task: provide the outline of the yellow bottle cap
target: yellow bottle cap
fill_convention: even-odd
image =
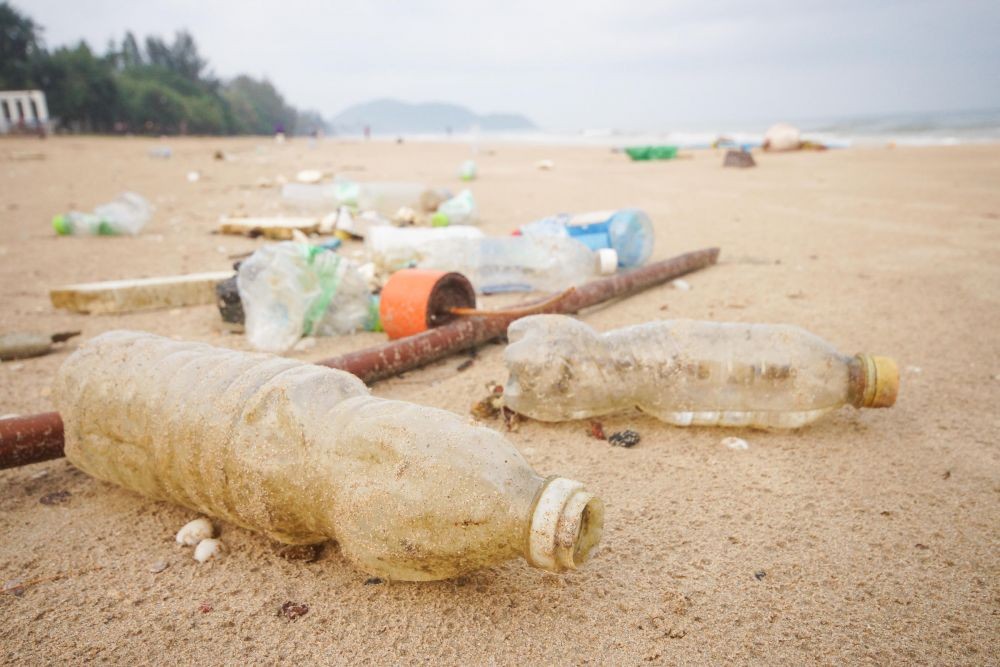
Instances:
[[[864,385],[863,397],[860,407],[875,408],[884,408],[894,406],[899,390],[899,371],[896,362],[888,357],[859,354],[859,358],[863,369]]]

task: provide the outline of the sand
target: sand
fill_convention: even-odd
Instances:
[[[870,149],[758,156],[754,170],[722,169],[722,152],[700,151],[690,160],[636,164],[606,149],[483,145],[475,191],[487,231],[498,233],[547,213],[632,205],[646,208],[657,225],[656,259],[708,245],[722,246],[720,265],[689,276],[690,292],[662,287],[582,316],[599,331],[661,317],[798,323],[846,351],[893,355],[900,363],[903,388],[893,410],[843,410],[809,428],[787,433],[671,427],[636,412],[603,419],[606,432],[634,428],[643,440],[629,450],[588,438],[585,423],[525,423],[508,436],[538,471],[580,479],[605,498],[606,538],[584,570],[558,578],[516,561],[452,581],[428,584],[370,582],[329,544],[315,562],[286,560],[266,537],[220,523],[225,558],[199,566],[173,536],[194,514],[93,480],[61,460],[0,472],[0,582],[41,580],[15,594],[0,592],[0,663],[65,662],[256,664],[556,664],[855,663],[996,664],[1000,658],[1000,218],[1000,146]],[[53,138],[0,140],[0,330],[83,330],[83,338],[123,327],[248,350],[244,336],[226,333],[213,306],[123,315],[88,316],[52,310],[46,292],[55,285],[227,269],[232,255],[258,248],[265,241],[209,234],[222,214],[277,215],[283,210],[276,188],[257,185],[311,167],[363,179],[408,179],[460,188],[455,171],[470,149],[460,145],[325,142],[313,151],[301,140],[280,147],[265,139],[172,139],[173,159],[148,158],[154,140]],[[504,380],[500,345],[490,345],[461,373],[459,356],[373,387],[377,395],[411,400],[465,414],[488,382]],[[56,238],[47,221],[69,207],[91,208],[126,188],[147,195],[157,207],[155,218],[139,238]],[[0,415],[52,409],[51,381],[69,348],[43,358],[0,364]],[[294,357],[313,360],[378,342],[379,333],[320,341]],[[293,620],[278,614],[285,602],[308,604],[308,613]],[[733,450],[720,443],[727,436],[743,437],[750,448]],[[537,171],[535,161],[554,159],[553,171]],[[234,159],[213,160],[216,149]]]

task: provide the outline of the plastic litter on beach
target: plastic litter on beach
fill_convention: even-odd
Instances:
[[[572,313],[660,285],[678,276],[716,264],[719,248],[705,248],[663,260],[614,276],[593,281],[553,298],[532,299],[484,316],[476,314],[465,316],[418,334],[318,361],[317,365],[348,371],[367,383],[373,383],[429,364],[453,354],[474,348],[503,336],[511,322],[530,314],[541,312]],[[30,415],[9,415],[0,421],[0,469],[16,467],[64,456],[64,431],[62,418],[57,411]],[[2,364],[5,370],[22,364]]]
[[[329,336],[379,328],[377,300],[373,298],[366,281],[356,263],[335,253],[303,243],[283,242],[262,247],[241,263],[237,275],[237,285],[244,312],[247,338],[258,350],[283,351],[289,349],[304,335]]]
[[[581,567],[601,538],[604,505],[579,482],[537,474],[505,437],[447,411],[371,396],[363,382],[353,375],[284,358],[248,354],[198,343],[183,343],[145,333],[118,331],[94,337],[67,359],[58,372],[55,391],[64,423],[67,458],[85,472],[143,494],[259,531],[280,542],[305,544],[337,539],[342,556],[369,575],[396,580],[441,580],[477,570],[522,555],[530,565],[556,574]],[[154,438],[128,436],[146,431],[160,434]],[[191,466],[170,465],[181,455]],[[202,540],[195,557],[209,551]]]
[[[896,363],[889,358],[860,354],[853,357],[838,353],[829,343],[795,326],[706,322],[690,320],[656,321],[599,334],[577,319],[559,315],[534,315],[510,324],[504,360],[510,374],[504,392],[504,403],[516,412],[543,421],[582,419],[621,411],[634,407],[676,426],[745,426],[777,429],[802,427],[844,405],[865,408],[892,407],[898,394],[899,378]]]
[[[644,146],[631,146],[624,149],[625,153],[634,161],[669,160],[678,158],[678,146],[672,145],[646,145]]]
[[[646,262],[652,253],[654,245],[654,230],[650,218],[644,211],[637,209],[621,209],[616,211],[598,211],[579,214],[557,214],[521,226],[516,233],[527,236],[559,236],[570,237],[582,243],[592,250],[613,249],[617,254],[619,267],[633,268]]]
[[[291,240],[296,231],[306,234],[318,233],[321,220],[315,217],[225,217],[220,220],[218,227],[219,233],[254,237],[262,236],[269,239],[278,240]]]
[[[153,209],[145,198],[135,192],[124,192],[111,202],[96,207],[92,213],[74,211],[53,216],[52,225],[58,235],[93,235],[98,236],[137,235],[150,219]]]

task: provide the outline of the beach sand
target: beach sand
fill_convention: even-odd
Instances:
[[[706,246],[722,247],[719,265],[688,276],[690,292],[664,286],[582,315],[599,331],[663,317],[794,323],[822,336],[844,351],[893,355],[901,368],[901,394],[893,410],[840,411],[809,428],[787,433],[671,427],[635,412],[603,418],[606,433],[631,428],[643,436],[640,445],[625,450],[588,437],[586,423],[526,423],[507,435],[539,472],[582,480],[608,505],[604,540],[591,561],[579,572],[555,577],[516,561],[447,582],[372,583],[328,544],[316,562],[289,561],[263,536],[220,523],[225,557],[200,566],[173,536],[195,514],[91,479],[62,459],[0,473],[0,582],[28,581],[20,596],[0,592],[0,661],[9,664],[76,663],[279,664],[997,664],[1000,652],[1000,146],[870,149],[758,156],[754,170],[722,169],[723,152],[703,151],[686,160],[635,164],[607,149],[484,144],[476,157],[481,178],[472,185],[488,232],[506,234],[516,225],[553,212],[637,206],[648,210],[657,228],[655,259]],[[244,336],[225,333],[214,305],[126,315],[87,316],[52,310],[47,290],[60,284],[227,269],[231,256],[261,246],[262,240],[210,235],[221,214],[275,215],[283,210],[277,188],[257,185],[311,167],[358,179],[414,180],[458,189],[457,168],[470,149],[459,144],[324,142],[314,151],[301,139],[280,146],[267,139],[170,139],[171,160],[147,157],[153,139],[54,138],[0,140],[0,330],[83,330],[83,340],[110,329],[130,328],[248,350]],[[505,380],[501,345],[487,345],[462,373],[463,354],[374,386],[374,393],[465,413],[489,382]],[[157,207],[154,219],[138,238],[56,238],[49,224],[52,215],[75,207],[88,210],[127,188],[143,194]],[[47,357],[0,364],[0,414],[52,410],[51,379],[72,345]],[[291,356],[313,361],[383,340],[380,334],[328,339]],[[277,612],[288,601],[308,604],[308,614],[291,621]],[[743,437],[750,449],[732,450],[719,443],[726,436]],[[556,161],[552,172],[535,170],[543,157]],[[188,183],[189,170],[200,170],[201,181]],[[216,149],[233,159],[213,160]]]

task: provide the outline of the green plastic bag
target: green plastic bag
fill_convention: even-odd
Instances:
[[[625,151],[633,161],[664,160],[674,159],[677,155],[678,147],[673,145],[649,145],[645,146],[625,147]]]

